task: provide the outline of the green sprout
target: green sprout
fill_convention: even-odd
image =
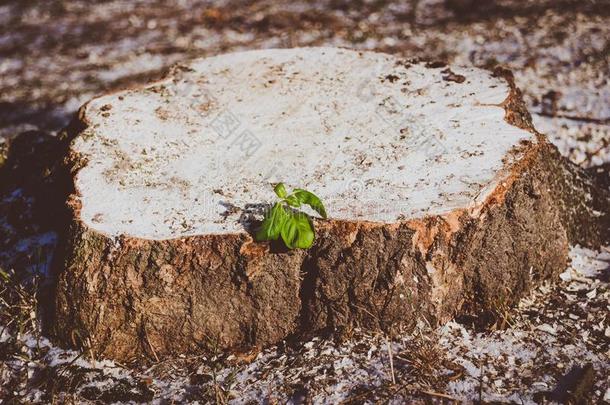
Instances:
[[[314,210],[323,218],[327,218],[326,211],[320,199],[312,193],[303,189],[295,189],[289,195],[283,183],[278,183],[274,188],[275,193],[281,200],[275,203],[271,209],[265,213],[264,219],[260,228],[255,235],[257,241],[277,240],[281,236],[284,243],[289,249],[293,249],[297,248],[306,249],[310,247],[313,243],[315,236],[313,225],[310,217],[305,213],[298,209],[304,204],[308,205]]]

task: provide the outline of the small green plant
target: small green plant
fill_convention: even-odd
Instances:
[[[305,249],[310,247],[313,243],[315,236],[313,225],[310,217],[304,212],[297,210],[304,204],[308,205],[314,210],[323,218],[327,218],[326,211],[322,202],[315,194],[303,189],[295,189],[289,195],[283,183],[279,183],[274,188],[275,193],[281,200],[275,203],[271,209],[265,213],[264,219],[260,228],[255,235],[257,241],[277,240],[280,236],[285,244],[290,249],[298,248]]]

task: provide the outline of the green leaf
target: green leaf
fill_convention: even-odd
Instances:
[[[295,189],[293,194],[301,203],[309,205],[313,209],[323,218],[327,219],[327,214],[323,204],[319,198],[314,194],[306,190],[300,189]]]
[[[257,241],[273,240],[277,240],[281,233],[282,228],[288,216],[281,203],[276,203],[268,213],[266,214],[262,224],[255,236]]]
[[[0,268],[0,277],[5,281],[9,281],[10,277],[9,274],[4,271]]]
[[[274,191],[278,197],[282,198],[286,198],[287,194],[287,192],[283,183],[279,183],[274,187]]]
[[[298,208],[301,206],[301,203],[297,197],[293,195],[289,195],[291,196],[286,197],[285,202],[289,205],[293,207]]]
[[[292,249],[297,248],[306,249],[312,246],[315,237],[313,229],[308,217],[302,213],[290,213],[282,228],[281,233],[282,239],[288,248]]]
[[[281,230],[281,237],[285,244],[288,248],[293,249],[297,231],[296,224],[291,214],[289,214],[287,220],[285,221]]]

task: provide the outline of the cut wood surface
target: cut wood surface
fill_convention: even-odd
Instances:
[[[68,153],[74,191],[68,200],[73,214],[64,242],[63,264],[57,282],[56,335],[67,344],[87,346],[96,354],[125,361],[209,350],[267,345],[305,334],[365,327],[391,332],[415,326],[418,321],[444,322],[456,316],[502,312],[536,284],[565,269],[569,239],[600,238],[600,231],[589,223],[590,209],[582,205],[591,186],[533,128],[510,73],[403,60],[384,54],[327,48],[303,48],[244,52],[203,59],[175,67],[165,81],[96,98],[80,109],[80,125]],[[251,235],[273,195],[271,184],[279,181],[317,193],[327,206],[329,220],[315,220],[316,241],[312,249],[289,251],[275,244],[253,242]]]

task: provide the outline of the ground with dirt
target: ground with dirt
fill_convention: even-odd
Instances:
[[[490,330],[479,330],[466,319],[416,337],[408,336],[388,344],[382,336],[368,336],[356,330],[351,338],[337,344],[321,338],[298,346],[282,346],[244,357],[184,358],[139,370],[53,347],[40,336],[39,319],[44,312],[30,292],[37,286],[44,297],[45,279],[56,245],[55,221],[48,214],[54,188],[51,174],[58,148],[55,136],[82,103],[97,94],[158,78],[173,63],[189,58],[247,49],[317,45],[379,50],[399,55],[487,67],[499,63],[514,70],[517,85],[521,87],[537,128],[548,135],[563,154],[608,183],[610,120],[609,2],[597,1],[523,1],[508,0],[476,2],[469,0],[423,0],[408,2],[331,1],[325,2],[173,2],[0,2],[0,167],[0,267],[10,274],[2,286],[0,324],[0,398],[47,402],[53,398],[68,401],[140,401],[178,399],[224,402],[228,400],[307,398],[327,402],[409,398],[421,400],[451,398],[530,402],[553,398],[561,400],[569,387],[587,390],[595,402],[610,401],[608,370],[608,250],[597,253],[573,247],[573,266],[556,285],[544,287],[510,311]],[[7,163],[2,157],[8,143],[13,150]]]

